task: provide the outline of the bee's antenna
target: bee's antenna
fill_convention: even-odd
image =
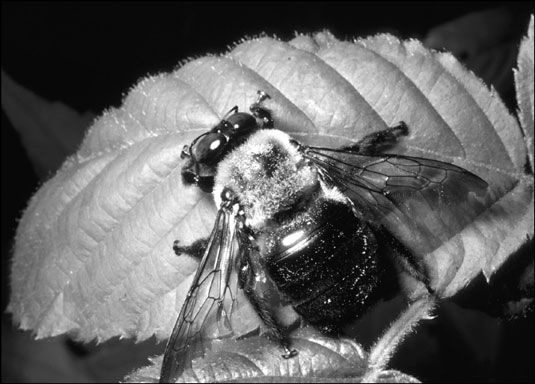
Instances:
[[[257,105],[263,102],[263,101],[267,99],[271,99],[271,97],[265,92],[261,90],[259,90],[257,91],[258,97],[255,103]]]
[[[265,91],[259,90],[257,92],[258,98],[249,108],[252,113],[254,117],[262,121],[261,127],[264,129],[269,128],[273,128],[274,124],[273,119],[269,110],[261,106],[262,102],[267,99],[272,99]]]
[[[181,155],[180,154],[181,159],[190,158],[191,156],[191,147],[185,144],[182,150]]]
[[[228,111],[224,116],[222,120],[226,120],[226,118],[232,114],[238,113],[238,106],[236,105]]]

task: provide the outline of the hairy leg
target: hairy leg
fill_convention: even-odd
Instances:
[[[267,276],[264,276],[264,272],[260,272],[256,273],[247,255],[242,261],[239,271],[239,279],[241,288],[243,289],[249,301],[265,325],[269,330],[271,334],[279,343],[285,352],[282,356],[287,359],[297,355],[297,350],[291,348],[291,342],[284,327],[280,323],[276,317],[271,303],[272,299],[269,295],[274,291],[265,282],[270,280]]]
[[[364,137],[358,142],[350,146],[344,147],[343,149],[356,153],[364,155],[374,155],[379,154],[385,150],[394,147],[402,136],[406,136],[408,133],[408,126],[403,122],[399,122],[396,126],[390,127],[384,130],[372,133]]]
[[[203,238],[198,240],[197,240],[188,246],[180,246],[179,240],[175,240],[173,244],[173,249],[176,255],[178,256],[182,254],[187,254],[196,258],[201,259],[205,251],[208,244],[209,238]]]

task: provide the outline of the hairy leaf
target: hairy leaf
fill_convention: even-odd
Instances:
[[[334,339],[323,336],[309,327],[305,327],[295,332],[292,337],[293,345],[300,351],[297,357],[290,359],[280,359],[281,352],[276,343],[268,340],[265,336],[253,336],[241,340],[222,342],[207,353],[205,357],[193,362],[193,368],[185,372],[178,382],[219,382],[223,381],[246,382],[276,382],[280,379],[303,382],[359,382],[366,369],[367,356],[363,349],[354,341],[347,339]],[[161,357],[151,359],[151,365],[135,371],[126,378],[125,382],[157,382],[160,373]],[[420,382],[414,378],[396,371],[385,371],[380,374],[377,382]]]
[[[532,172],[534,168],[534,92],[534,19],[532,14],[528,29],[527,35],[522,41],[518,57],[518,68],[515,72],[515,83],[517,94],[517,101],[519,108],[519,117],[526,141],[527,150]]]

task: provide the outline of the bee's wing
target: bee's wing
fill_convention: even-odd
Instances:
[[[458,233],[485,208],[483,201],[488,189],[487,183],[475,175],[454,165],[430,159],[388,154],[373,156],[361,155],[348,150],[308,147],[304,155],[315,163],[322,178],[338,187],[353,203],[366,220],[380,223],[392,233],[410,250],[417,255],[426,255],[442,245]],[[462,262],[464,249],[459,241],[450,251],[461,255],[457,263]]]
[[[210,339],[229,337],[233,334],[230,319],[237,292],[230,290],[230,281],[235,282],[236,272],[234,268],[235,262],[236,246],[239,239],[237,235],[236,214],[229,208],[222,207],[218,212],[215,224],[206,249],[195,275],[193,281],[166,347],[160,377],[160,382],[175,382],[185,369],[190,368],[193,359],[203,356],[205,351],[209,347]],[[208,320],[215,316],[215,320]]]

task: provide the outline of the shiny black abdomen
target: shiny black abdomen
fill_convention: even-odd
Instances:
[[[327,332],[336,331],[347,322],[360,316],[376,299],[376,294],[382,270],[382,264],[377,255],[378,244],[371,228],[354,215],[350,205],[330,200],[318,200],[306,212],[302,212],[286,222],[270,228],[261,238],[261,253],[268,271],[280,291],[307,322]]]

